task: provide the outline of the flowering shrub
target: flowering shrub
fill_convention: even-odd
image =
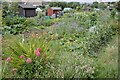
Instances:
[[[51,61],[54,54],[55,53],[50,51],[52,50],[50,50],[48,45],[46,44],[48,44],[45,40],[41,40],[43,39],[39,37],[34,38],[32,37],[27,40],[24,41],[26,42],[22,42],[20,38],[21,37],[15,37],[15,38],[12,36],[11,35],[13,42],[11,41],[10,45],[8,45],[9,41],[10,40],[6,40],[6,44],[4,44],[3,53],[4,55],[4,61],[5,59],[4,63],[6,67],[4,67],[3,72],[4,73],[9,70],[15,69],[17,69],[13,71],[17,73],[11,74],[12,75],[13,75],[16,77],[44,77],[45,73],[46,73],[46,69],[49,69],[49,66],[48,66],[50,62],[50,59]],[[9,75],[5,75],[6,77],[11,76]],[[10,73],[12,72],[8,72],[6,73]],[[14,75],[18,75],[16,76]],[[8,66],[10,67],[7,67]]]

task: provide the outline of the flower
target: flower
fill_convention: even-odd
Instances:
[[[20,57],[21,59],[25,57],[26,56],[22,55]]]
[[[9,62],[11,61],[11,58],[9,57],[5,60]]]
[[[36,50],[36,56],[40,57],[40,53],[39,50]]]
[[[39,48],[36,50],[40,51],[43,49]]]
[[[29,63],[31,63],[33,61],[29,58],[27,58],[26,62]]]

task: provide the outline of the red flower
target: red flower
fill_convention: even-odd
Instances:
[[[40,51],[43,49],[39,48],[36,50]]]
[[[11,61],[11,58],[9,57],[5,60],[9,62]]]
[[[40,53],[39,50],[36,50],[36,56],[40,57]]]
[[[26,56],[22,55],[20,57],[21,59],[25,57]]]
[[[29,63],[31,63],[33,61],[29,58],[27,58],[26,62]]]

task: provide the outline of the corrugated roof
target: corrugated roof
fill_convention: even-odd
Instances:
[[[52,10],[62,10],[61,7],[51,7]]]
[[[36,8],[36,7],[31,5],[25,4],[19,4],[20,7],[25,8]]]

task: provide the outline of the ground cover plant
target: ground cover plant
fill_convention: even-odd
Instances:
[[[4,31],[4,33],[2,39],[3,44],[2,57],[2,73],[3,73],[2,77],[5,78],[59,78],[117,78],[118,76],[118,61],[117,63],[118,58],[118,54],[117,50],[118,46],[118,38],[117,40],[118,34],[118,16],[115,9],[111,11],[107,9],[103,10],[97,11],[90,11],[92,12],[85,11],[81,12],[77,11],[72,16],[71,13],[67,13],[63,16],[59,18],[55,19],[49,19],[47,20],[43,18],[45,17],[40,17],[28,18],[23,18],[18,17],[18,16],[12,19],[13,21],[6,23],[8,19],[10,19],[11,18],[6,19],[4,25],[8,26],[10,31],[14,30],[18,33],[17,34],[13,34],[5,33],[8,31]],[[15,26],[19,24],[21,24],[21,26],[16,28]],[[11,26],[16,25],[13,27]],[[18,19],[17,21],[15,20]]]

